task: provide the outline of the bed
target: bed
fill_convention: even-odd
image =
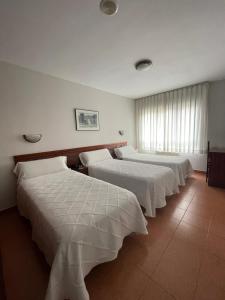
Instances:
[[[133,147],[129,146],[125,146],[125,147],[116,148],[115,150],[116,156],[120,159],[128,161],[138,162],[147,164],[163,166],[171,168],[173,170],[176,177],[179,185],[184,186],[186,178],[187,178],[192,174],[193,170],[190,162],[189,159],[184,158],[178,155],[168,155],[154,154],[150,154],[138,153]]]
[[[142,234],[147,234],[146,224],[147,224],[135,195],[129,191],[68,169],[66,165],[56,167],[54,163],[50,162],[55,158],[41,160],[46,166],[40,165],[40,161],[17,164],[14,171],[18,177],[17,203],[20,214],[30,220],[32,227],[32,237],[44,254],[47,261],[51,268],[50,278],[45,300],[61,300],[65,299],[76,300],[88,300],[89,296],[85,285],[84,278],[94,266],[115,259],[122,245],[124,237],[134,232]]]
[[[174,173],[170,168],[134,162],[113,159],[108,150],[106,148],[101,150],[80,153],[80,159],[84,166],[88,167],[88,172],[90,176],[103,180],[132,191],[136,196],[141,206],[145,207],[145,215],[151,217],[156,217],[156,208],[163,208],[166,204],[166,197],[178,192],[178,183]]]

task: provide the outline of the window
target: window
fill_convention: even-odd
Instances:
[[[207,112],[208,83],[204,83],[184,88],[136,100],[136,109],[137,131],[138,144],[139,150],[144,152],[159,151],[186,153],[205,153],[207,142],[207,125],[208,121]]]

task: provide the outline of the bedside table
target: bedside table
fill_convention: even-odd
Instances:
[[[86,175],[88,175],[88,168],[83,166],[78,166],[80,167],[76,167],[72,168],[72,170],[82,173]]]

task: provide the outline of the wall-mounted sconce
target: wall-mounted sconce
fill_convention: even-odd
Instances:
[[[118,134],[119,133],[122,137],[124,134],[124,130],[119,130]]]
[[[42,137],[42,134],[24,134],[23,136],[24,140],[30,143],[36,143],[40,141]]]

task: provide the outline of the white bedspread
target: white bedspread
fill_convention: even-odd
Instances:
[[[93,267],[101,263],[115,259],[122,244],[124,237],[133,232],[147,234],[146,221],[143,215],[138,202],[134,194],[128,191],[112,185],[73,171],[68,170],[57,173],[41,176],[35,178],[24,180],[18,187],[18,207],[22,215],[31,220],[32,228],[33,238],[45,255],[47,261],[52,267],[46,296],[45,300],[61,300],[65,299],[76,300],[85,300],[90,298],[85,286],[84,278]]]
[[[177,156],[169,156],[161,155],[147,154],[138,153],[134,154],[123,156],[123,160],[139,162],[150,164],[163,166],[171,168],[174,172],[177,179],[179,185],[185,185],[185,179],[192,174],[193,170],[190,162],[189,159],[184,158]]]
[[[166,206],[166,201],[165,197],[178,192],[178,184],[174,172],[170,168],[139,163],[113,159],[115,160],[106,160],[95,163],[88,166],[89,174],[91,176],[111,183],[127,189],[133,192],[142,206],[146,209],[145,214],[152,217],[156,217],[156,208],[160,208]]]

